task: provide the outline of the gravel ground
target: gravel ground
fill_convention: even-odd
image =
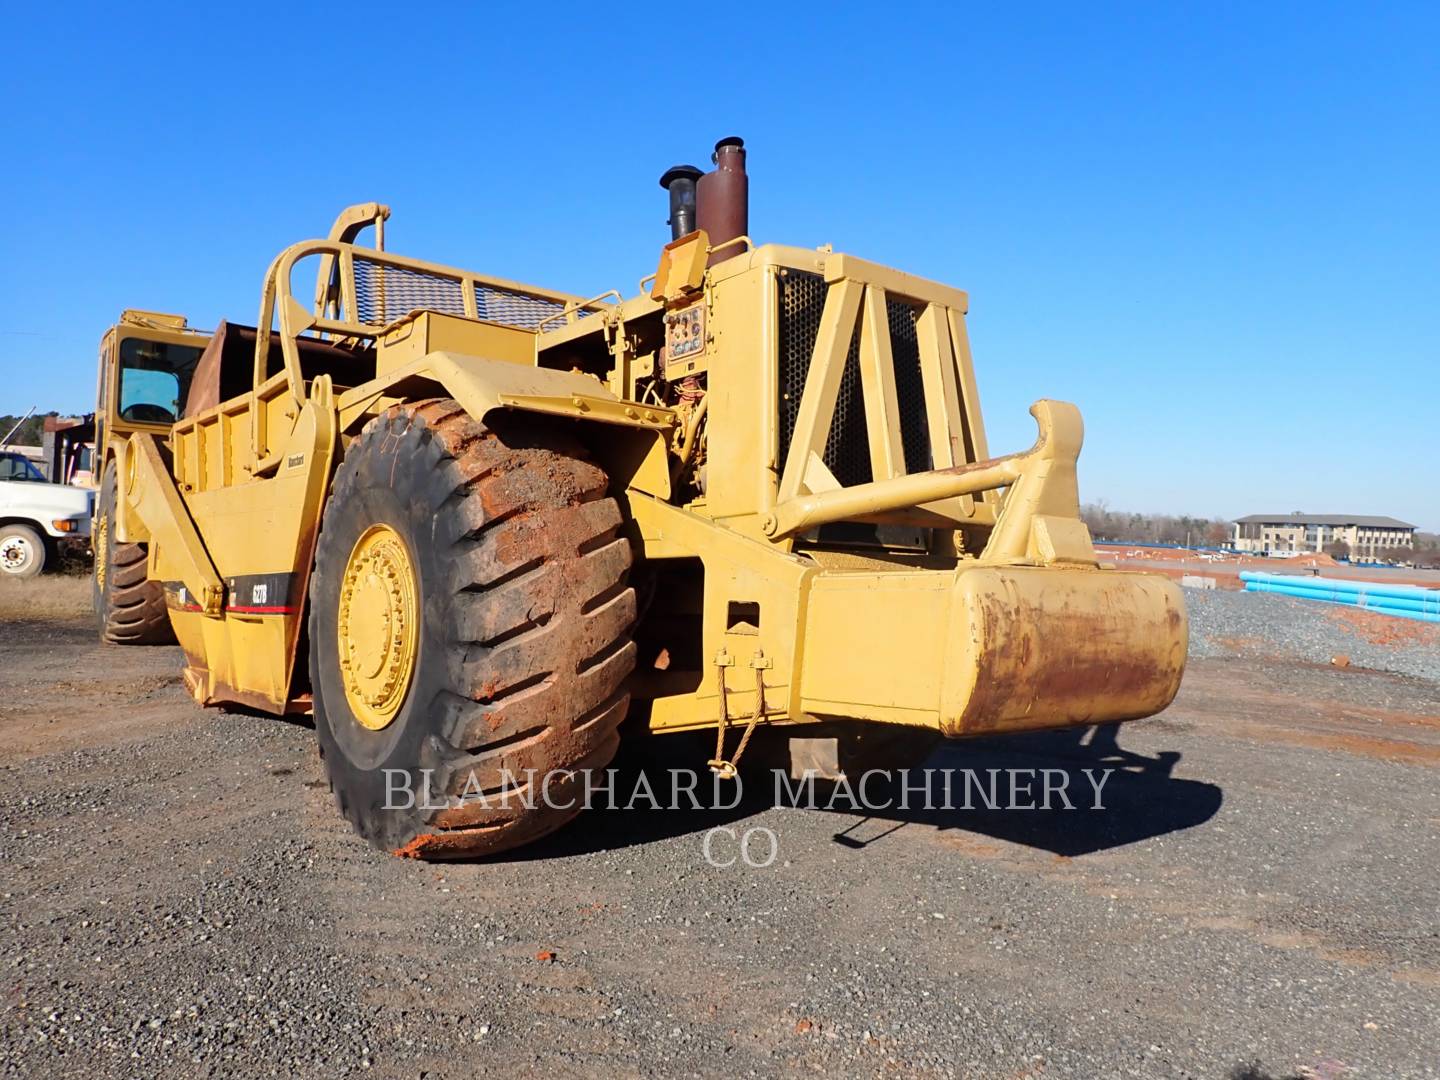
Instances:
[[[1185,594],[1190,614],[1191,657],[1229,657],[1237,655],[1300,660],[1315,663],[1330,663],[1336,656],[1346,656],[1354,666],[1415,676],[1440,681],[1440,624],[1432,624],[1269,593],[1186,589]]]
[[[1083,792],[1082,768],[1114,768],[1102,811],[877,811],[778,808],[761,796],[728,810],[590,812],[544,843],[497,862],[429,866],[387,857],[356,841],[330,804],[307,725],[196,708],[180,688],[174,649],[101,649],[82,617],[7,619],[0,682],[0,930],[6,976],[0,1022],[0,1076],[31,1077],[786,1075],[1342,1080],[1435,1077],[1440,1031],[1440,685],[1422,679],[1249,656],[1206,657],[1203,628],[1221,606],[1253,599],[1203,596],[1195,603],[1198,651],[1178,700],[1163,716],[1118,730],[956,743],[931,759],[934,769],[1057,768]],[[777,858],[763,869],[707,863],[703,843],[714,828],[773,830]],[[719,833],[720,861],[737,852]]]

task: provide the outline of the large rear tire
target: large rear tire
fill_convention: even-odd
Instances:
[[[626,681],[634,663],[635,595],[627,580],[632,557],[606,477],[570,436],[534,416],[502,414],[488,426],[469,417],[454,400],[434,400],[393,408],[367,426],[346,451],[324,513],[310,595],[310,666],[317,734],[338,807],[361,835],[380,848],[414,858],[487,856],[537,839],[578,814],[585,769],[603,770],[618,748],[617,728],[629,705]]]
[[[114,529],[117,494],[115,465],[113,461],[104,470],[91,542],[93,550],[92,596],[100,638],[107,643],[123,645],[166,645],[176,641],[167,611],[162,583],[147,578],[148,548],[142,543],[116,543]]]

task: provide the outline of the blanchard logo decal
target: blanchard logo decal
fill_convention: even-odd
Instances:
[[[305,458],[305,454],[298,454],[287,457],[286,468],[298,468],[304,464]]]
[[[295,574],[286,573],[238,575],[227,580],[225,611],[239,614],[266,615],[274,614],[285,615],[297,614],[300,608],[289,600]],[[164,586],[168,607],[177,611],[196,612],[203,610],[181,582],[166,582]]]

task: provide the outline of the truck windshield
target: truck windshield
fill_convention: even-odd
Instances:
[[[40,470],[27,459],[19,454],[7,453],[0,456],[0,480],[19,481],[43,481],[44,477]]]
[[[121,343],[119,351],[119,390],[118,415],[123,421],[172,424],[178,417],[202,348],[151,341],[138,338],[127,338]]]

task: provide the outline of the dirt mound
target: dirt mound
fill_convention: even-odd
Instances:
[[[1351,607],[1336,607],[1326,611],[1327,617],[1348,627],[1372,644],[1387,645],[1432,644],[1440,649],[1440,624],[1433,624]]]
[[[1293,559],[1285,560],[1287,563],[1316,568],[1334,568],[1340,565],[1335,559],[1324,553],[1312,553],[1297,557]]]

